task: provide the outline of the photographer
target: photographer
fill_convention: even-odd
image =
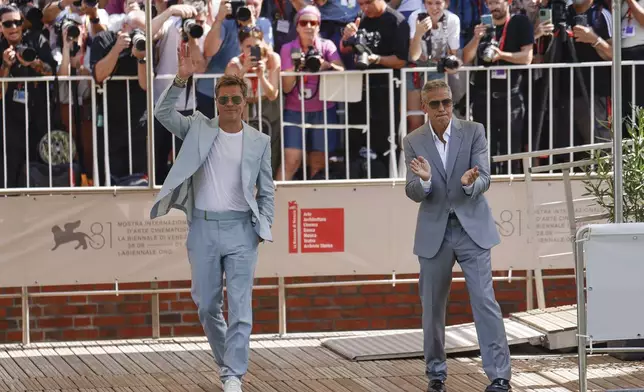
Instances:
[[[70,14],[75,14],[81,16],[80,23],[85,27],[90,40],[99,33],[106,30],[109,17],[108,13],[103,9],[99,8],[96,0],[60,0],[51,2],[43,9],[43,23],[52,25],[61,21]],[[57,42],[56,32],[52,36],[52,41]]]
[[[474,121],[487,125],[487,103],[490,99],[490,156],[521,152],[528,138],[524,134],[525,99],[521,89],[522,79],[525,75],[524,71],[495,70],[490,72],[490,78],[488,82],[486,70],[474,72],[472,86],[472,110]],[[512,16],[509,11],[510,6],[508,0],[488,0],[487,5],[491,12],[492,25],[480,24],[475,27],[474,36],[464,49],[463,58],[465,63],[475,62],[486,66],[513,65],[511,64],[527,65],[532,63],[534,39],[534,27],[526,16],[521,14]],[[492,174],[509,174],[510,172],[506,162],[491,164]],[[513,173],[521,170],[521,161],[512,161]],[[510,101],[510,124],[508,124],[508,98]],[[508,74],[510,74],[510,96],[508,97]],[[487,85],[489,81],[491,96],[487,95]],[[512,144],[508,152],[508,143]]]
[[[275,53],[272,50],[264,40],[262,31],[257,26],[247,26],[240,30],[238,37],[242,54],[231,59],[225,71],[225,74],[238,76],[242,78],[250,74],[251,76],[245,79],[249,87],[248,103],[256,103],[260,100],[276,101],[279,95],[280,57]],[[261,86],[262,97],[259,97],[259,87]]]
[[[408,74],[407,83],[407,111],[421,111],[421,99],[420,90],[425,81],[425,75],[428,80],[445,78],[445,72],[455,74],[462,63],[456,56],[460,46],[460,22],[458,17],[449,11],[445,10],[445,0],[424,0],[424,8],[413,12],[409,17],[410,33],[410,60],[414,62],[416,67],[437,67],[438,72],[418,72]],[[424,124],[424,116],[408,117],[408,131],[410,132]]]
[[[362,15],[345,27],[340,49],[344,53],[354,53],[356,68],[381,69],[391,68],[397,70],[406,66],[409,53],[409,26],[402,14],[388,6],[384,0],[358,0]],[[384,178],[389,176],[389,158],[386,154],[390,152],[397,139],[391,140],[389,75],[384,74],[366,75],[366,81],[363,85],[363,96],[366,96],[366,85],[369,84],[369,99],[349,104],[350,122],[354,124],[367,124],[367,101],[370,106],[370,125],[369,134],[371,151],[366,151],[367,143],[359,129],[351,131],[349,137],[350,158],[356,169],[351,178],[363,178],[367,176],[366,159],[372,159],[371,178]],[[397,133],[397,127],[400,122],[400,110],[394,110],[394,133]],[[394,108],[400,107],[400,91],[394,87]],[[394,78],[400,78],[400,72],[394,72]]]
[[[314,6],[306,6],[299,11],[296,16],[298,39],[284,45],[280,51],[284,72],[306,72],[343,71],[344,67],[334,42],[319,37],[321,18],[320,11]],[[328,125],[338,123],[335,102],[327,102],[326,109],[319,95],[320,87],[323,82],[319,76],[306,75],[300,76],[283,76],[283,88],[286,95],[283,118],[285,122],[291,123],[324,124],[325,114]],[[338,130],[327,129],[327,145],[325,141],[325,128],[309,128],[304,132],[308,154],[307,159],[307,178],[314,179],[323,171],[327,163],[325,159],[325,151],[330,154],[335,151],[340,141],[341,135]],[[291,180],[301,165],[303,157],[303,144],[302,127],[287,125],[284,129],[284,171],[280,165],[277,171],[277,180]],[[304,100],[304,114],[302,110],[301,101]]]
[[[99,114],[99,126],[103,126],[106,120],[110,136],[108,141],[110,173],[115,178],[114,182],[131,174],[144,173],[147,168],[146,151],[146,140],[147,132],[144,114],[146,109],[146,61],[145,44],[146,38],[143,32],[145,28],[145,13],[141,11],[132,11],[127,16],[118,32],[106,31],[99,33],[93,41],[91,49],[91,71],[97,83],[102,84],[102,88],[107,94],[107,113],[103,113],[102,99],[97,102]],[[128,131],[131,127],[132,170],[130,173],[129,158],[129,138]],[[137,76],[137,80],[109,80],[113,76]],[[103,132],[99,130],[98,151],[102,151]],[[101,184],[105,184],[104,170],[100,168]],[[99,154],[99,166],[103,165],[103,154]],[[129,123],[127,114],[129,109],[130,114]],[[94,179],[95,184],[99,183],[98,179]]]
[[[27,83],[19,81],[7,83],[4,97],[6,129],[5,134],[6,138],[7,168],[7,178],[4,179],[9,187],[26,186],[25,167],[26,161],[35,162],[40,160],[38,147],[42,137],[47,134],[47,107],[47,83],[31,82]],[[18,9],[13,6],[1,6],[0,11],[0,18],[2,25],[2,40],[0,40],[0,50],[4,56],[0,72],[0,77],[22,78],[27,77],[52,76],[57,64],[52,57],[51,50],[47,41],[41,34],[32,34],[23,31],[23,19]],[[24,147],[28,141],[29,156]],[[28,104],[28,121],[26,117],[25,108]],[[0,173],[4,173],[3,167],[0,163]],[[27,125],[29,134],[28,140],[26,135]]]
[[[204,55],[208,61],[206,74],[223,74],[232,58],[240,54],[239,31],[246,26],[256,26],[262,31],[264,39],[272,46],[272,31],[271,22],[265,18],[258,17],[261,5],[260,0],[240,0],[232,2],[227,0],[221,0],[218,12],[204,43]],[[198,110],[210,118],[214,118],[214,84],[212,79],[202,78],[197,81],[197,98]]]
[[[570,124],[570,82],[571,72],[566,69],[553,72],[556,88],[553,95],[558,98],[553,104],[554,113],[553,130],[555,147],[561,147],[610,141],[611,134],[608,122],[610,118],[611,66],[600,66],[594,68],[594,95],[590,97],[591,91],[591,72],[590,67],[577,68],[573,70],[573,111],[574,115],[573,124]],[[599,3],[592,0],[579,0],[566,9],[565,22],[572,34],[572,45],[560,44],[562,54],[560,59],[553,60],[571,63],[600,62],[612,59],[611,31],[612,22],[610,12]],[[563,9],[561,0],[552,1],[554,25],[559,17],[554,10]],[[554,39],[562,39],[561,34],[566,30],[557,32]],[[574,140],[570,139],[570,127],[574,127]],[[594,119],[590,119],[591,107],[594,103]],[[591,137],[591,129],[594,129],[594,141]],[[568,33],[563,39],[570,39]],[[558,159],[568,159],[564,155]]]
[[[622,39],[622,59],[626,61],[639,60],[644,60],[644,0],[626,0],[624,5],[622,5],[622,24],[623,28]],[[622,72],[623,97],[624,107],[622,114],[625,116],[632,116],[632,105],[644,107],[644,75],[644,65],[637,65],[635,68],[635,80],[633,80],[633,66],[624,66]],[[635,89],[635,102],[633,102],[632,90]]]
[[[206,3],[201,0],[186,0],[181,4],[176,4],[167,8],[152,20],[152,33],[155,39],[156,49],[154,53],[154,69],[156,75],[176,75],[179,65],[179,57],[178,52],[182,45],[187,45],[196,72],[203,72],[206,68],[206,61],[203,55],[203,48],[205,40],[210,28],[206,22],[208,15]],[[181,139],[175,137],[155,118],[154,136],[156,184],[161,185],[165,179],[170,169],[168,162],[172,162],[179,151],[182,143]],[[183,115],[188,116],[197,108],[193,98],[193,84],[192,79],[180,94],[175,109]],[[162,93],[172,83],[172,79],[154,78],[154,101],[157,102]],[[175,150],[173,152],[173,139]]]

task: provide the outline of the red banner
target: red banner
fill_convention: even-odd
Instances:
[[[344,208],[318,208],[314,209],[301,209],[301,233],[302,253],[344,252]]]
[[[298,253],[298,237],[297,233],[298,229],[298,206],[296,201],[288,201],[288,228],[289,226],[288,235],[289,253]]]

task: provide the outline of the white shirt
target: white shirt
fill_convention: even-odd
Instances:
[[[158,56],[159,54],[158,62],[155,67],[155,75],[176,75],[179,66],[177,50],[182,39],[181,30],[181,25],[182,19],[172,15],[163,25],[159,33],[163,36],[158,43]],[[184,111],[191,110],[196,107],[193,97],[192,85],[190,88],[190,94],[186,102],[186,93],[188,89],[184,89],[178,98],[175,107],[178,111]],[[166,79],[154,78],[154,99],[156,103],[161,95],[169,85],[173,82],[173,78]],[[197,41],[197,43],[202,52],[205,39],[208,34],[210,27],[205,24],[203,25],[204,33]]]
[[[431,57],[432,61],[436,62],[441,58],[447,55],[448,50],[457,51],[460,47],[460,33],[461,29],[459,16],[445,9],[443,13],[442,21],[438,22],[438,28],[430,30],[431,40],[431,48],[429,48],[425,40],[421,40],[421,57],[419,61],[424,63],[428,57]],[[427,12],[424,6],[411,14],[408,21],[410,29],[410,40],[414,38],[416,31],[416,25],[418,16],[420,12]]]
[[[630,16],[630,22],[627,16],[629,7],[622,4],[622,48],[629,48],[637,46],[644,45],[644,26],[640,25],[633,15]],[[640,6],[644,6],[644,0],[636,1]],[[607,25],[612,27],[612,24]],[[628,67],[630,73],[630,66],[629,68]]]
[[[449,148],[449,144],[451,137],[451,130],[452,122],[451,119],[443,135],[443,139],[445,140],[445,143],[442,142],[436,134],[433,129],[429,121],[428,124],[433,140],[442,162],[445,172],[447,172],[447,161]],[[428,181],[424,181],[419,178],[421,184],[426,194],[431,191],[431,179],[432,175],[431,173]],[[464,191],[469,195],[474,184],[472,184],[468,186],[463,186]]]
[[[241,167],[243,140],[243,130],[236,133],[228,133],[220,130],[204,164],[198,170],[195,177],[195,207],[202,210],[219,212],[220,211],[249,211],[250,207],[244,197],[242,184]]]

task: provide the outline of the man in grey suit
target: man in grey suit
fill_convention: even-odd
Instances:
[[[244,80],[235,76],[224,76],[219,79],[216,86],[216,103],[219,116],[211,120],[199,112],[187,117],[176,111],[175,104],[194,70],[188,47],[182,47],[178,72],[173,82],[160,97],[154,114],[161,124],[183,141],[182,148],[158,195],[151,213],[152,219],[167,214],[172,207],[185,212],[188,220],[189,232],[186,243],[192,276],[192,296],[215,359],[220,368],[220,376],[225,392],[240,392],[243,378],[248,369],[249,343],[252,326],[252,290],[259,242],[272,240],[271,229],[274,213],[274,184],[272,178],[270,138],[241,121],[246,104],[247,86]],[[228,327],[222,313],[224,272],[225,273],[228,303]]]
[[[403,143],[408,170],[405,189],[407,197],[420,204],[416,226],[414,254],[418,256],[420,265],[419,289],[423,311],[424,353],[429,381],[428,392],[446,392],[447,365],[444,345],[446,310],[455,258],[459,263],[464,274],[471,302],[484,370],[491,382],[485,392],[505,392],[511,390],[510,382],[511,372],[510,355],[501,310],[495,298],[492,279],[490,249],[501,241],[490,208],[483,194],[490,186],[489,164],[484,127],[480,124],[452,118],[453,101],[449,86],[441,79],[427,82],[421,92],[423,110],[428,114],[429,122],[406,136]]]

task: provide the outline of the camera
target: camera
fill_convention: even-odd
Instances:
[[[30,62],[34,61],[38,57],[36,49],[33,48],[23,43],[21,43],[17,45],[16,44],[15,49],[16,53],[26,62]]]
[[[60,24],[56,26],[62,37],[62,32],[67,31],[67,37],[73,40],[78,38],[80,35],[80,30],[78,25],[76,22],[66,18],[64,18],[60,23]]]
[[[489,26],[485,34],[481,40],[478,47],[478,54],[481,59],[485,62],[490,63],[494,57],[496,52],[493,48],[501,46],[494,36],[495,27]]]
[[[230,2],[232,12],[227,18],[231,19],[235,19],[241,22],[245,22],[251,19],[252,15],[251,14],[250,8],[248,8],[246,4],[246,0],[235,0]]]
[[[440,73],[444,73],[446,68],[452,70],[454,70],[460,67],[461,63],[459,59],[455,56],[453,55],[449,55],[451,56],[444,57],[439,60],[437,64],[437,71]]]
[[[130,34],[131,42],[131,47],[133,47],[140,51],[145,51],[146,47],[146,39],[145,35],[142,30],[138,29],[134,29]]]
[[[309,46],[306,52],[303,52],[296,49],[292,52],[291,57],[295,70],[299,71],[312,72],[317,72],[320,70],[322,62],[322,57],[319,51],[312,46]]]
[[[77,0],[73,2],[73,4],[74,6],[80,8],[84,2],[88,7],[96,7],[98,3],[98,1],[96,0]]]
[[[361,70],[369,68],[368,56],[373,54],[372,48],[377,48],[380,42],[381,36],[379,32],[368,32],[363,29],[359,29],[356,34],[348,39],[343,41],[343,45],[346,47],[351,47],[355,57],[355,62],[356,68]]]
[[[562,26],[566,26],[568,22],[567,4],[567,0],[551,0],[552,17],[552,21],[553,25],[557,26],[558,25]]]
[[[190,36],[195,39],[199,39],[203,35],[204,31],[202,26],[196,22],[195,18],[191,18],[182,20],[182,34],[183,40],[187,42]]]

